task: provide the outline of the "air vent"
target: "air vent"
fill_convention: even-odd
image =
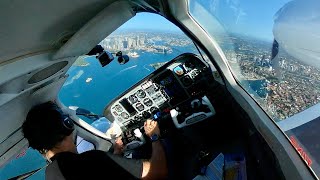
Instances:
[[[47,67],[34,74],[28,81],[29,84],[33,84],[41,81],[50,77],[58,72],[64,68],[68,63],[67,61],[61,61],[63,62],[58,62]]]

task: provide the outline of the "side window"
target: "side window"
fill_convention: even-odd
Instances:
[[[95,148],[94,144],[90,143],[92,142],[87,141],[81,137],[79,135],[76,140],[77,152],[80,153],[85,152],[90,150],[94,150]]]
[[[319,15],[320,2],[308,1],[288,0],[280,1],[274,0],[262,2],[249,2],[244,0],[223,2],[207,0],[189,0],[189,6],[190,13],[194,18],[219,45],[225,56],[236,80],[256,101],[289,138],[293,146],[305,161],[307,166],[311,167],[320,176],[319,162],[320,158],[319,153],[320,147],[318,136],[320,129],[320,85],[319,80],[320,76],[319,31],[316,27],[320,27],[320,21],[313,18]]]

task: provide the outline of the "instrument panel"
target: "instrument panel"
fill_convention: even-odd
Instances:
[[[141,118],[145,117],[150,116],[152,112],[157,110],[162,104],[168,100],[165,93],[163,93],[159,87],[154,83],[150,80],[146,80],[143,84],[136,87],[128,93],[123,96],[118,100],[111,107],[111,113],[113,117],[121,123],[124,123],[130,119],[139,121]]]
[[[190,53],[186,53],[179,56],[170,61],[136,84],[110,103],[105,109],[104,114],[110,121],[116,121],[123,127],[127,127],[130,123],[137,124],[143,123],[146,118],[153,118],[156,114],[156,112],[160,112],[164,110],[173,108],[179,104],[202,93],[206,89],[208,78],[212,78],[212,72],[206,63],[201,60],[195,55]]]

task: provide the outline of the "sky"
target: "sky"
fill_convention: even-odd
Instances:
[[[263,39],[267,39],[269,40],[273,38],[272,29],[274,21],[274,15],[282,6],[286,4],[289,0],[193,0],[189,3],[199,2],[206,9],[212,14],[214,15],[227,31],[242,34],[248,35]],[[180,31],[177,27],[167,20],[161,16],[156,14],[146,13],[138,13],[135,17],[130,20],[121,27],[120,28],[121,30],[136,29],[141,29],[163,31]]]
[[[274,17],[278,10],[286,4],[290,0],[217,0],[213,1],[207,0],[198,0],[205,4],[206,4],[207,9],[215,14],[217,18],[229,32],[233,32],[253,36],[258,38],[267,39],[273,38],[273,34],[272,31],[274,23]]]
[[[182,31],[178,28],[172,23],[163,17],[157,14],[149,13],[137,13],[135,17],[134,17],[128,21],[123,25],[119,28],[119,30],[138,29],[150,30],[163,31],[173,31],[175,32]]]

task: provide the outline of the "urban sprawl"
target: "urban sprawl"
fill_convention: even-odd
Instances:
[[[233,44],[234,50],[230,49],[225,51],[226,56],[229,61],[231,66],[235,69],[240,69],[239,79],[248,80],[257,80],[265,79],[267,83],[265,84],[266,96],[256,99],[274,120],[282,120],[300,112],[320,102],[320,71],[314,67],[303,64],[299,61],[282,51],[280,46],[278,55],[273,58],[271,53],[273,49],[272,44],[265,42],[248,38],[232,37],[230,38],[225,38],[219,42],[227,46]]]

